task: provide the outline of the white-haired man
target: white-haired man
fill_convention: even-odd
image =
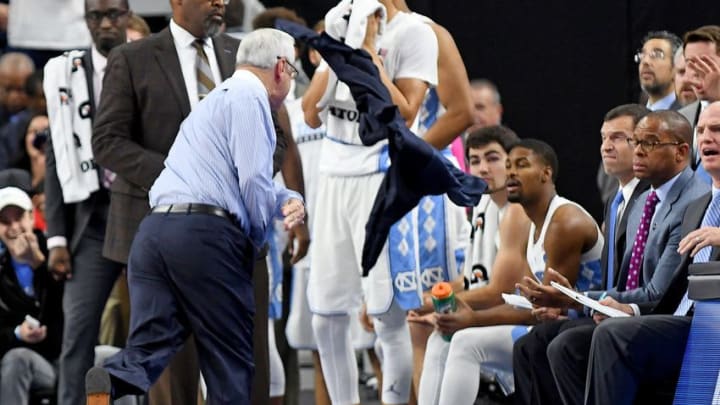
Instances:
[[[290,88],[290,82],[297,72],[290,62],[294,54],[294,41],[289,35],[273,29],[261,29],[246,36],[237,52],[237,71],[199,103],[184,122],[165,162],[165,168],[149,191],[151,213],[143,220],[131,248],[128,272],[132,308],[130,337],[126,348],[106,362],[104,368],[91,369],[85,379],[89,405],[109,404],[111,390],[114,397],[147,391],[191,332],[196,338],[201,366],[208,388],[208,403],[237,404],[248,403],[253,372],[252,343],[254,305],[252,271],[255,255],[263,244],[273,215],[284,216],[287,229],[303,222],[304,208],[300,195],[274,185],[272,178],[272,156],[277,140],[270,112],[280,107]]]

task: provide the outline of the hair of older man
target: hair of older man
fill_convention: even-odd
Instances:
[[[270,69],[276,65],[278,58],[285,58],[291,61],[295,59],[294,40],[291,36],[286,33],[279,30],[268,28],[264,28],[253,31],[244,37],[237,51],[236,62],[237,65],[247,65],[265,69]]]
[[[480,79],[473,79],[470,83],[471,88],[478,90],[485,88],[489,89],[491,92],[493,97],[493,101],[497,104],[501,104],[501,96],[497,87],[493,82],[487,79],[482,78]]]

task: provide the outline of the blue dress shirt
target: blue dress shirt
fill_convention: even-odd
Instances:
[[[213,90],[191,113],[181,125],[179,133],[164,163],[165,167],[149,192],[150,206],[186,203],[204,203],[224,208],[237,218],[242,229],[256,248],[265,244],[268,228],[273,216],[281,216],[281,206],[290,198],[303,199],[300,195],[274,183],[272,179],[272,158],[276,143],[276,135],[273,124],[267,91],[258,77],[246,70],[238,70],[232,76]]]

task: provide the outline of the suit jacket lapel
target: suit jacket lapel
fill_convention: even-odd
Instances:
[[[236,52],[226,39],[225,35],[218,35],[213,38],[214,49],[221,75],[223,81],[232,75],[235,70]]]
[[[653,313],[672,313],[678,305],[687,288],[688,266],[692,263],[692,259],[687,252],[681,257],[681,261],[676,271],[668,288],[653,311]],[[681,233],[681,237],[685,237],[691,231],[699,228],[703,217],[712,197],[711,193],[707,193],[698,199],[690,203],[687,208],[685,217],[683,219]],[[714,247],[711,252],[711,260],[715,260],[720,252]]]
[[[655,228],[657,223],[662,223],[670,212],[673,205],[681,195],[686,185],[691,179],[693,175],[692,169],[686,167],[681,173],[673,185],[664,201],[663,201],[659,211],[655,215],[654,219],[652,222],[651,234],[650,239],[652,236],[652,232]]]
[[[183,116],[187,116],[190,112],[190,103],[181,68],[179,59],[172,36],[170,32],[169,28],[164,28],[155,38],[157,51],[154,54],[158,64],[165,74],[166,83],[173,93],[178,102]]]

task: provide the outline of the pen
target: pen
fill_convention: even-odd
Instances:
[[[598,302],[605,298],[607,295],[607,291],[604,291],[598,299]],[[596,311],[591,309],[590,312],[590,316],[592,317]]]

